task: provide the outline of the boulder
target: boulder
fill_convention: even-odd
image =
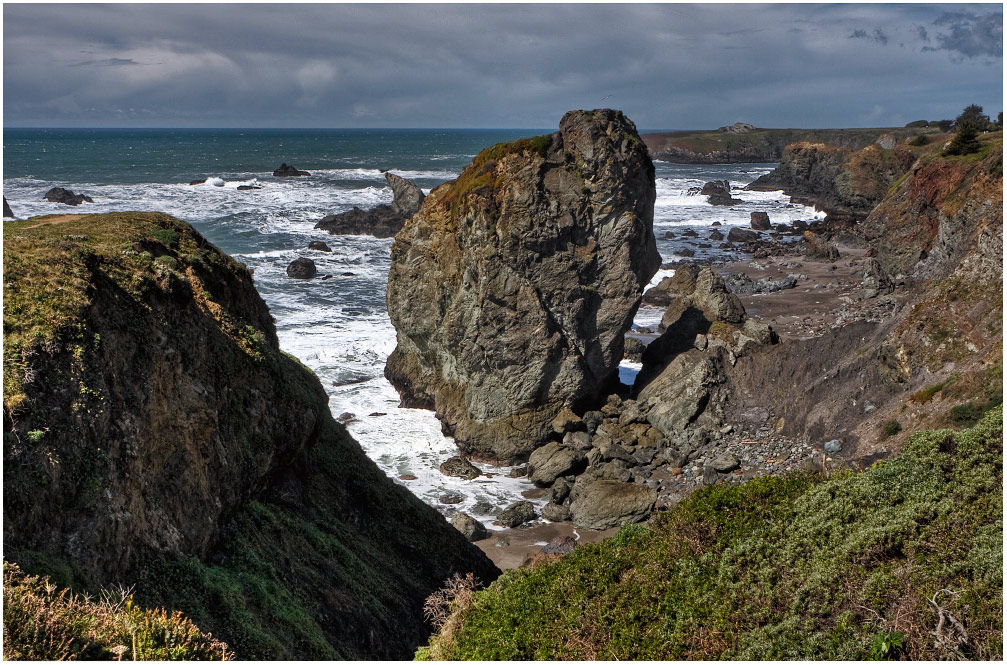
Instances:
[[[553,432],[561,435],[565,433],[586,429],[582,419],[569,409],[563,408],[553,420],[551,424]]]
[[[825,443],[823,447],[824,451],[829,454],[835,454],[841,452],[842,448],[841,442],[837,439],[833,439]]]
[[[715,229],[709,234],[709,239],[712,241],[720,241],[724,240],[724,236],[719,230]]]
[[[331,248],[325,243],[321,241],[310,241],[307,249],[325,252],[332,252]]]
[[[713,205],[735,205],[744,202],[740,199],[731,197],[731,185],[726,179],[722,181],[712,181],[705,183],[699,194],[708,196],[708,202]]]
[[[312,175],[308,172],[299,170],[292,166],[282,163],[280,167],[273,172],[273,177],[287,177],[308,176]]]
[[[727,241],[734,243],[755,241],[759,239],[759,235],[756,231],[747,230],[736,227],[732,227],[729,231],[727,237]]]
[[[513,528],[529,521],[533,520],[536,516],[533,504],[528,501],[519,501],[510,505],[497,517],[497,521],[505,527]]]
[[[488,531],[482,523],[465,513],[459,512],[450,517],[450,524],[459,531],[470,542],[474,542],[488,538]]]
[[[91,197],[81,194],[76,194],[72,191],[61,187],[53,187],[44,195],[43,199],[52,202],[75,206],[79,205],[83,202],[94,203]]]
[[[193,186],[203,184],[207,181],[207,178],[201,178],[203,179],[198,179],[190,181],[188,185]]]
[[[584,452],[566,447],[556,441],[548,443],[532,452],[529,458],[529,477],[532,482],[541,486],[549,486],[560,476],[580,472],[585,464]]]
[[[14,218],[14,214],[11,209],[5,197],[3,197],[3,218]]]
[[[641,521],[649,517],[657,498],[657,492],[644,485],[623,482],[612,480],[597,480],[587,479],[583,483],[580,478],[571,491],[570,513],[576,527],[601,530]]]
[[[423,190],[410,181],[393,173],[384,172],[385,179],[393,194],[393,201],[392,205],[382,204],[368,211],[355,207],[347,212],[327,216],[315,225],[315,229],[320,229],[336,235],[371,235],[381,238],[394,236],[402,227],[406,220],[418,212],[425,197]]]
[[[571,513],[569,507],[554,503],[550,503],[543,507],[541,512],[542,518],[551,522],[560,522],[569,521],[571,518]]]
[[[455,456],[450,458],[441,464],[439,468],[440,472],[448,476],[457,477],[468,480],[478,477],[482,474],[481,470],[463,457],[459,456]]]
[[[576,450],[586,450],[590,449],[592,445],[591,440],[591,435],[586,431],[577,431],[575,432],[569,432],[563,436],[563,445]]]
[[[839,250],[833,245],[829,243],[812,231],[804,231],[803,238],[806,245],[806,255],[830,261],[836,261],[840,256]]]
[[[462,449],[501,462],[523,458],[553,435],[552,422],[560,410],[597,399],[616,378],[627,332],[640,302],[640,293],[661,264],[652,229],[655,193],[653,164],[632,123],[618,110],[573,111],[565,115],[556,134],[493,146],[481,152],[456,180],[434,189],[395,238],[387,290],[388,312],[397,332],[397,347],[388,359],[384,374],[399,392],[404,406],[432,407]]]
[[[290,263],[286,269],[286,274],[290,277],[296,279],[312,279],[317,273],[316,266],[312,260],[303,257],[299,257]]]
[[[772,230],[772,225],[768,213],[764,212],[750,212],[750,224],[752,229],[757,230]]]
[[[239,185],[236,189],[239,191],[243,191],[256,190],[262,189],[262,187],[258,185]]]
[[[710,466],[718,472],[723,473],[727,473],[739,468],[740,468],[740,463],[737,457],[732,454],[726,453],[718,455],[711,461]]]

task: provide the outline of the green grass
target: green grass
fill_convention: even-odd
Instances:
[[[124,591],[102,593],[100,599],[93,599],[61,589],[47,578],[25,575],[18,566],[5,561],[3,568],[3,657],[8,660],[211,660],[231,659],[234,655],[227,645],[202,632],[190,621],[177,613],[169,614],[162,610],[144,610],[135,606],[131,595]]]
[[[238,272],[246,269],[214,248],[192,232],[188,225],[165,214],[132,212],[91,215],[68,219],[64,216],[43,216],[4,224],[3,394],[5,411],[15,412],[25,398],[24,383],[32,379],[31,360],[41,354],[53,357],[63,351],[79,349],[83,354],[91,340],[87,339],[85,321],[95,274],[103,272],[121,286],[130,297],[140,301],[165,269],[184,272],[186,266],[201,262],[203,266]],[[160,255],[155,260],[150,250],[154,250]]]
[[[757,659],[865,659],[881,657],[999,659],[1002,655],[1002,408],[995,408],[973,429],[960,432],[940,430],[914,434],[903,453],[860,473],[844,472],[827,479],[806,475],[761,479],[737,486],[713,486],[702,489],[648,526],[626,526],[611,540],[581,548],[555,563],[509,572],[462,606],[418,657],[422,659]],[[945,620],[940,637],[935,639],[939,616],[930,601],[965,627],[965,637],[951,632]]]

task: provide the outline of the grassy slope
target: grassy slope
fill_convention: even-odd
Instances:
[[[826,480],[808,475],[761,479],[738,486],[707,486],[648,526],[625,526],[615,537],[534,569],[510,571],[455,613],[419,657],[443,659],[863,659],[880,656],[902,656],[915,659],[1002,657],[1002,407],[997,407],[972,429],[960,432],[937,430],[916,434],[901,455],[858,474],[843,472]]]

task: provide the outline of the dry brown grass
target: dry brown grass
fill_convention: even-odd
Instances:
[[[226,644],[202,632],[179,612],[168,614],[164,609],[146,610],[135,607],[129,589],[102,592],[102,598],[96,600],[58,588],[46,578],[26,575],[16,564],[3,562],[3,657],[7,660],[69,660],[88,659],[111,660],[230,660],[234,655]]]

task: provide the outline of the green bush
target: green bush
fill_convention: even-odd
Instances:
[[[919,134],[909,141],[909,145],[914,146],[923,146],[929,144],[929,137],[924,134]]]
[[[883,437],[887,438],[895,435],[902,431],[902,426],[897,420],[891,419],[884,423],[882,430]]]

